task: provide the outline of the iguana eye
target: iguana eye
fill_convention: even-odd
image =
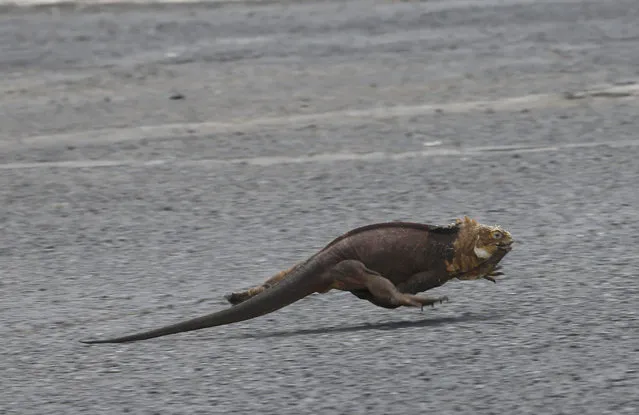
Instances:
[[[501,239],[503,236],[502,232],[498,231],[493,231],[492,235],[493,239]]]

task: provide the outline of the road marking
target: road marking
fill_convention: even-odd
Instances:
[[[80,6],[100,5],[104,6],[113,5],[130,5],[149,6],[169,4],[204,4],[208,3],[219,4],[258,5],[275,3],[279,5],[286,4],[286,1],[266,0],[0,0],[0,5],[20,6],[24,7],[35,6],[46,6],[70,4]],[[505,5],[502,0],[443,0],[439,1],[434,1],[424,7],[426,10],[433,11],[461,9],[472,7],[477,8],[483,7],[490,8],[501,6],[523,5],[545,3],[556,3],[558,0],[511,0]],[[374,1],[371,3],[381,6],[392,6],[392,0],[383,0],[381,1]],[[582,3],[584,0],[560,0],[563,4]],[[300,1],[299,0],[294,3],[309,4],[319,3],[319,1],[310,0]],[[291,0],[287,2],[292,3],[294,2]]]
[[[315,4],[321,2],[316,0],[0,0],[0,5],[5,6],[23,7],[72,5],[78,7],[119,5],[130,6],[134,5],[139,7],[163,5],[174,5],[205,4],[210,3],[218,5],[245,5],[249,6],[270,5],[274,4],[278,6],[289,4]],[[558,0],[510,0],[506,3],[502,0],[442,0],[438,1],[432,1],[420,6],[424,11],[433,12],[471,8],[487,8],[520,6],[544,4],[557,4]],[[368,1],[359,2],[379,7],[389,7],[396,6],[392,0]],[[583,3],[585,0],[559,0],[560,4],[566,4]],[[340,5],[341,1],[337,0],[334,4]]]
[[[125,167],[149,167],[165,165],[182,167],[195,166],[202,166],[213,167],[235,165],[268,166],[287,164],[331,163],[353,161],[373,161],[396,160],[415,158],[440,157],[458,157],[481,156],[488,157],[501,156],[505,154],[516,154],[569,151],[579,149],[603,147],[616,148],[630,148],[639,146],[639,139],[599,142],[577,143],[571,143],[543,146],[521,146],[513,145],[476,147],[470,148],[436,148],[420,151],[412,151],[396,153],[384,152],[354,153],[328,153],[309,156],[282,156],[224,159],[205,159],[199,160],[175,159],[137,160],[93,160],[0,164],[0,170],[37,169],[50,168],[71,169]]]
[[[303,128],[313,125],[340,125],[401,117],[406,117],[435,114],[440,112],[451,113],[466,113],[485,110],[509,112],[530,109],[583,106],[584,100],[601,100],[620,99],[635,100],[639,94],[639,83],[634,84],[594,87],[588,90],[569,93],[536,94],[490,100],[450,103],[413,105],[338,111],[310,114],[237,120],[229,122],[221,122],[179,123],[93,130],[62,134],[32,136],[13,141],[3,140],[0,144],[0,149],[24,149],[74,145],[74,146],[111,144],[121,142],[191,137],[195,134],[200,135],[256,130],[269,127]]]

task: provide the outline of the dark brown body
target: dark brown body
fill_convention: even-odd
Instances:
[[[363,262],[367,267],[378,272],[395,284],[403,283],[410,277],[419,272],[428,271],[438,271],[445,274],[446,270],[444,259],[452,260],[454,253],[453,245],[457,236],[457,229],[453,227],[437,227],[413,223],[395,222],[373,225],[357,229],[338,238],[325,247],[317,256],[335,263],[342,260],[353,259]]]
[[[457,235],[457,229],[452,227],[438,227],[412,223],[392,222],[359,228],[333,241],[317,255],[317,259],[332,266],[344,260],[354,259],[361,262],[369,269],[379,273],[399,288],[401,292],[413,294],[431,289],[446,282],[451,277],[446,269],[446,260],[451,261],[454,254],[454,245]],[[373,300],[368,289],[354,284],[350,286],[337,286],[332,288],[353,292],[357,297]],[[384,304],[384,306],[398,307],[400,305]]]
[[[370,225],[355,229],[335,239],[316,254],[285,272],[281,272],[259,287],[227,297],[234,306],[226,310],[147,332],[106,340],[84,341],[89,343],[128,342],[232,323],[254,318],[271,312],[297,301],[313,293],[324,293],[334,289],[348,291],[381,307],[389,308],[430,305],[441,302],[442,298],[419,297],[414,294],[439,286],[451,279],[467,273],[491,275],[498,263],[510,249],[509,244],[487,260],[460,258],[460,236],[464,235],[464,221],[443,227],[416,223],[391,222]],[[456,263],[464,264],[465,269],[453,269]]]

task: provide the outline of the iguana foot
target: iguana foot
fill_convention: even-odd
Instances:
[[[224,296],[227,301],[233,305],[236,305],[247,300],[252,297],[260,293],[270,287],[266,284],[249,289],[245,291],[231,293]]]
[[[483,276],[484,279],[491,281],[495,284],[497,282],[495,278],[495,277],[504,275],[504,274],[501,270],[501,266],[498,265],[489,273]]]
[[[419,307],[423,310],[423,307],[429,305],[433,307],[438,303],[442,303],[449,300],[447,296],[437,297],[431,297],[412,295],[408,294],[404,294],[404,296],[410,297],[412,306]],[[403,305],[409,305],[408,303]]]
[[[224,296],[227,301],[233,305],[236,305],[242,302],[247,300],[252,297],[277,284],[294,270],[297,265],[289,269],[279,272],[272,277],[265,281],[263,284],[256,286],[244,291],[231,293]]]
[[[227,301],[232,305],[236,305],[250,298],[250,297],[250,296],[247,291],[242,292],[234,292],[230,294],[228,294],[224,296]]]

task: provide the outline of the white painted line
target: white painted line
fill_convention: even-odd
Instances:
[[[261,3],[271,1],[269,0],[0,0],[0,5],[21,6],[25,7],[34,6],[49,6],[64,4],[68,4],[80,6],[103,5],[124,5],[128,4],[139,5],[147,5],[184,4],[205,4],[210,3],[214,4],[221,3]]]
[[[437,141],[424,142],[423,145],[425,147],[431,147],[440,146],[444,143],[440,140],[435,140]]]
[[[584,99],[611,100],[623,99],[636,100],[639,95],[639,84],[603,86],[573,93],[568,99],[565,94],[537,94],[491,100],[437,104],[429,104],[337,111],[321,113],[250,119],[242,119],[229,122],[221,122],[179,123],[121,128],[112,128],[71,133],[34,136],[12,141],[4,140],[0,142],[0,149],[12,148],[28,149],[64,145],[80,146],[90,144],[106,144],[146,140],[178,138],[200,135],[254,130],[269,127],[299,128],[311,125],[340,125],[392,118],[434,114],[442,111],[446,113],[465,113],[486,110],[509,112],[540,108],[572,107],[583,105]]]
[[[59,168],[64,169],[105,168],[125,166],[130,167],[151,167],[161,165],[168,165],[181,167],[196,166],[216,167],[234,165],[269,166],[285,164],[330,163],[350,161],[377,161],[435,157],[466,157],[470,156],[499,157],[505,154],[519,154],[545,152],[557,152],[583,148],[607,147],[616,148],[630,148],[639,146],[639,139],[599,142],[577,143],[571,143],[548,146],[518,146],[514,145],[477,147],[471,148],[439,148],[420,151],[415,151],[396,153],[379,152],[359,153],[329,153],[310,156],[286,156],[243,158],[230,159],[226,160],[216,159],[189,160],[173,159],[139,160],[95,160],[0,164],[0,170],[39,169]]]
[[[0,0],[0,5],[24,6],[22,7],[64,4],[74,4],[78,6],[97,5],[124,5],[128,4],[141,5],[174,4],[210,4],[229,3],[248,4],[275,3],[275,0]],[[434,1],[430,0],[424,8],[432,11],[462,9],[470,7],[476,8],[485,7],[491,7],[533,4],[548,3],[556,3],[558,0],[510,0],[506,3],[502,0],[446,0]],[[280,1],[276,4],[287,3],[317,3],[320,1],[306,0],[289,0],[287,1]],[[393,6],[392,0],[381,0],[379,1],[370,1],[371,4],[376,4],[379,6]],[[560,0],[563,4],[582,3],[585,0]]]

